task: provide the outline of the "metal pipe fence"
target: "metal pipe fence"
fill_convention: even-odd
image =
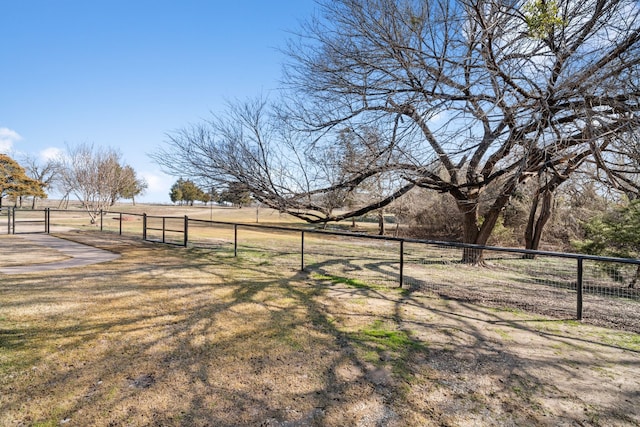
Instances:
[[[6,230],[7,234],[47,233],[49,232],[50,214],[50,209],[33,210],[14,207],[2,207],[0,210],[0,230]]]
[[[640,260],[604,257],[579,254],[463,244],[459,243],[368,235],[354,233],[250,224],[243,224],[197,219],[104,211],[99,216],[99,230],[140,237],[145,240],[241,256],[258,265],[271,265],[294,271],[303,271],[315,279],[344,283],[357,287],[398,287],[423,290],[442,297],[543,314],[559,318],[587,319],[593,323],[640,332],[640,292],[634,284],[640,274]],[[66,228],[74,225],[75,215],[56,210],[47,210],[45,232],[66,223]],[[462,258],[471,251],[482,251],[484,262],[482,267],[466,264]],[[11,215],[0,210],[0,230]]]

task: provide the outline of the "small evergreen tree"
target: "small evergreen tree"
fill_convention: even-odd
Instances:
[[[111,204],[113,205],[118,198],[131,199],[134,206],[135,206],[135,197],[144,193],[144,192],[148,187],[148,185],[144,178],[138,177],[135,171],[131,166],[127,165],[122,166],[118,164],[118,186],[115,190]]]
[[[173,203],[177,203],[182,204],[183,199],[182,186],[184,180],[181,178],[172,185],[169,195],[170,195],[170,199]]]
[[[634,200],[627,205],[597,217],[584,224],[585,240],[574,245],[580,252],[598,255],[632,258],[636,258],[640,253],[640,211],[640,200]],[[640,275],[640,265],[629,285],[633,289]]]
[[[238,182],[236,183],[230,183],[227,188],[227,189],[222,192],[220,196],[221,201],[230,203],[234,206],[240,208],[247,205],[251,202],[251,195],[247,188],[244,184]]]
[[[169,195],[172,202],[182,204],[184,203],[193,206],[194,201],[199,201],[208,202],[210,199],[209,195],[205,192],[191,180],[185,180],[181,178],[171,187]]]
[[[28,177],[23,167],[10,157],[4,154],[0,154],[0,207],[2,207],[2,197],[9,196],[15,199],[23,196],[46,197],[44,190],[44,184],[38,180]]]

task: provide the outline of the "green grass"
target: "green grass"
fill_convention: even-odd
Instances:
[[[422,343],[413,339],[407,331],[403,330],[395,330],[390,328],[381,320],[377,320],[371,325],[355,334],[359,341],[375,346],[380,351],[389,351],[397,353],[404,353],[411,350],[425,350],[426,346]]]
[[[635,351],[640,352],[640,334],[629,333],[625,332],[608,331],[606,334],[602,334],[599,338],[603,343]]]
[[[417,380],[411,361],[416,354],[428,352],[428,347],[426,343],[414,339],[409,331],[398,329],[393,325],[379,319],[360,330],[348,334],[352,341],[364,360],[376,366],[390,366],[392,374],[407,384],[412,384]],[[401,387],[395,391],[402,393],[409,390]]]
[[[334,284],[343,284],[353,288],[359,289],[376,290],[387,290],[391,289],[385,286],[368,283],[360,280],[338,276],[314,273],[310,276],[314,279],[322,281],[328,281]]]
[[[493,330],[500,336],[503,341],[509,341],[513,340],[513,338],[509,333],[508,331],[501,329],[497,328]]]

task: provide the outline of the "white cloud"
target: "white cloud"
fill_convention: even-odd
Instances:
[[[140,174],[146,181],[148,185],[147,191],[152,192],[167,190],[171,184],[168,184],[170,178],[164,175],[157,174],[152,172],[145,171],[140,173]]]
[[[64,151],[60,149],[55,147],[50,147],[40,151],[39,155],[41,159],[45,161],[50,160],[54,160],[62,157]]]
[[[148,187],[143,196],[138,199],[142,202],[155,202],[164,203],[169,201],[169,191],[175,180],[176,179],[158,172],[142,171],[138,174],[145,179],[148,185]]]
[[[18,133],[11,129],[2,127],[0,130],[0,153],[7,153],[11,151],[14,143],[15,143],[23,139]]]

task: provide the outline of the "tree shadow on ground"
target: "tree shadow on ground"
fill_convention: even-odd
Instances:
[[[216,252],[155,246],[114,239],[102,245],[122,251],[123,257],[111,263],[44,274],[8,277],[0,286],[3,314],[0,383],[0,424],[49,422],[76,425],[316,425],[320,426],[363,425],[556,424],[596,420],[601,424],[638,422],[640,415],[630,402],[636,401],[640,355],[617,345],[599,343],[599,330],[582,330],[580,325],[528,317],[524,314],[487,308],[460,301],[438,299],[427,293],[333,282],[277,266],[276,260],[236,258]]]

